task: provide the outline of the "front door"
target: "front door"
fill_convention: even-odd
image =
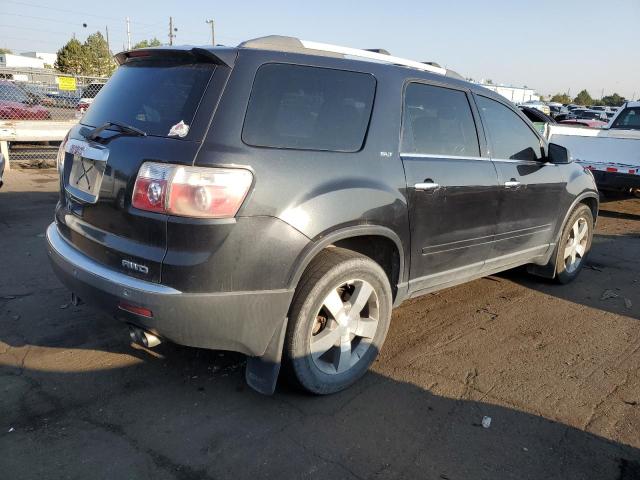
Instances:
[[[405,90],[401,155],[406,174],[411,233],[410,291],[415,292],[437,285],[451,283],[479,271],[490,252],[497,219],[498,187],[496,171],[489,158],[481,158],[477,131],[467,92],[415,82],[408,84]]]
[[[513,110],[505,104],[483,96],[475,95],[490,146],[491,157],[496,167],[501,188],[498,221],[493,249],[487,263],[488,268],[520,262],[545,254],[553,241],[552,235],[559,220],[560,200],[566,185],[562,175],[558,175],[558,166],[545,161],[541,140],[529,125]]]

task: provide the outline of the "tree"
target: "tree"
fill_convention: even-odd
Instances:
[[[0,54],[11,54],[13,53],[11,49],[5,48],[0,48]]]
[[[161,46],[163,44],[155,37],[147,41],[146,39],[139,42],[134,45],[133,47],[134,51],[136,49],[144,48]]]
[[[583,90],[578,93],[574,100],[574,103],[578,105],[590,105],[594,102],[587,90]]]
[[[623,105],[626,101],[626,99],[615,92],[613,95],[605,96],[602,98],[602,102],[604,105],[611,106],[619,106]]]
[[[115,64],[106,41],[100,31],[88,36],[83,46],[88,64],[88,70],[85,74],[100,76],[107,76],[111,74],[115,68]]]
[[[74,38],[67,42],[57,53],[57,59],[54,66],[59,72],[76,75],[87,74],[88,72],[88,58],[82,44]]]
[[[567,104],[571,103],[571,99],[567,93],[557,93],[551,97],[550,101],[558,103]]]

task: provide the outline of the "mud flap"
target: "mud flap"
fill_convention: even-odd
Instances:
[[[550,279],[554,279],[556,275],[556,263],[558,244],[556,244],[548,263],[544,265],[540,265],[532,264],[527,265],[527,272],[534,275],[544,278]]]
[[[246,367],[245,376],[247,384],[252,388],[258,392],[265,395],[272,395],[275,391],[276,386],[281,363],[282,352],[288,321],[286,317],[280,327],[276,329],[262,357],[248,357]]]

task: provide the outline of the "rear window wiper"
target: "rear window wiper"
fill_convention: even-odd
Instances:
[[[147,133],[135,127],[129,125],[125,123],[116,121],[108,121],[100,126],[95,128],[86,134],[85,137],[90,140],[95,140],[99,135],[103,131],[111,127],[117,127],[121,133],[133,135],[138,136],[147,136]]]

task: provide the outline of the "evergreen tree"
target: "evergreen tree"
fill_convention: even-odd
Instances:
[[[57,53],[57,59],[54,66],[59,72],[76,75],[87,74],[88,66],[88,60],[83,45],[77,40],[74,38],[67,42]]]
[[[131,48],[136,49],[144,48],[161,46],[163,44],[155,37],[147,41],[146,39],[141,41],[137,43]]]
[[[574,100],[574,103],[578,105],[591,105],[593,104],[593,100],[587,90],[582,90],[582,91],[578,93]]]
[[[100,76],[107,76],[111,74],[115,68],[115,64],[106,41],[100,31],[88,36],[83,46],[87,60],[88,68],[86,74]]]

